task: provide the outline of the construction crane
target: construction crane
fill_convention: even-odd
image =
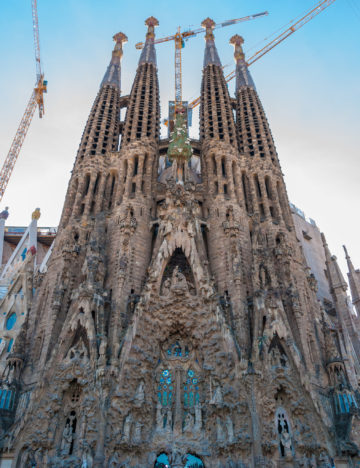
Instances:
[[[37,6],[37,0],[32,0],[32,13],[33,29],[35,53],[36,71],[36,83],[15,136],[0,173],[0,202],[2,199],[6,188],[18,157],[23,143],[35,112],[37,106],[39,110],[39,116],[41,119],[44,114],[44,99],[43,95],[47,92],[47,81],[44,80],[44,76],[41,65],[38,21]]]
[[[197,29],[181,32],[180,28],[179,26],[177,33],[173,35],[158,39],[153,42],[156,44],[174,40],[175,46],[175,110],[182,102],[182,67],[181,50],[184,46],[186,41],[190,38],[205,32],[205,29],[201,27]],[[213,29],[217,29],[228,26],[242,22],[251,20],[268,15],[268,11],[236,19],[229,20],[215,25]],[[141,49],[145,46],[143,42],[139,42],[134,46],[138,49]]]
[[[247,66],[250,66],[271,50],[276,46],[282,42],[287,38],[298,30],[308,22],[336,1],[334,0],[320,0],[314,7],[298,20],[293,24],[294,20],[290,21],[291,26],[289,27],[277,36],[270,42],[261,49],[251,56],[247,62]],[[188,106],[189,109],[193,109],[200,104],[200,96],[189,103]],[[235,70],[225,76],[226,82],[230,81],[237,75]]]

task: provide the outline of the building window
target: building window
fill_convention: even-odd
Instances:
[[[184,400],[184,405],[185,409],[189,409],[194,407],[196,403],[199,403],[199,382],[197,377],[195,373],[192,369],[188,369],[186,379],[183,386],[184,394],[183,396]]]
[[[171,406],[173,397],[173,388],[172,375],[170,369],[164,369],[161,373],[158,389],[158,399],[162,406]]]
[[[14,340],[15,339],[11,338],[8,345],[7,350],[7,352],[11,352],[11,351],[13,344]]]
[[[12,313],[8,318],[6,322],[6,328],[7,330],[11,330],[14,326],[16,322],[17,318],[16,313]]]

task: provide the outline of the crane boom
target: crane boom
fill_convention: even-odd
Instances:
[[[40,81],[39,80],[42,75],[41,64],[40,51],[39,30],[38,22],[37,5],[37,0],[32,0],[32,13],[33,25],[34,47],[35,51],[36,71],[37,81]]]
[[[15,136],[0,173],[0,201],[1,201],[18,157],[21,148],[29,127],[37,105],[36,95],[35,91],[33,91]]]
[[[299,29],[333,3],[336,1],[334,0],[321,0],[306,14],[267,44],[261,49],[251,56],[247,62],[247,65],[250,66],[259,59]],[[200,96],[189,103],[188,107],[192,109],[200,104]],[[230,81],[236,76],[235,70],[225,76],[226,83]],[[290,24],[293,22],[291,20]]]
[[[181,33],[178,30],[178,33],[174,35],[168,36],[154,40],[154,44],[166,42],[172,40],[176,40],[177,35],[180,33],[183,39],[188,39],[188,38],[196,36],[197,34],[204,33],[205,29],[201,27],[194,30],[185,31]],[[239,18],[225,21],[224,22],[215,24],[214,29],[218,29],[227,26],[241,22],[252,20],[263,16],[267,16],[269,13],[266,11],[260,13]],[[144,46],[144,42],[139,42],[134,46],[138,49],[142,49]]]
[[[41,118],[44,113],[44,99],[43,94],[47,92],[47,81],[45,81],[41,66],[39,32],[37,8],[37,0],[31,0],[34,43],[36,68],[36,83],[14,138],[11,146],[1,170],[0,175],[0,203],[2,199],[21,149],[24,140],[32,120],[36,107],[39,109],[39,117]]]

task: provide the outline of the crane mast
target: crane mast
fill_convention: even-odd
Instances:
[[[250,66],[283,41],[298,30],[316,16],[336,1],[334,0],[321,0],[307,13],[284,31],[277,36],[270,42],[248,59],[247,66]],[[200,96],[192,101],[188,105],[189,109],[193,109],[200,104]],[[226,83],[230,81],[236,76],[235,70],[225,76]],[[293,22],[292,20],[290,24]]]
[[[44,111],[44,101],[43,94],[47,92],[47,81],[45,81],[41,66],[39,34],[37,7],[37,0],[32,0],[32,13],[33,29],[35,53],[36,73],[36,83],[14,138],[0,173],[0,203],[2,199],[18,157],[23,143],[30,125],[37,106],[39,110],[39,117],[42,118]]]
[[[162,38],[157,39],[153,42],[156,44],[166,42],[173,40],[175,44],[175,109],[181,105],[182,105],[182,63],[181,50],[184,45],[184,41],[196,36],[205,32],[205,29],[201,27],[197,29],[181,32],[180,26],[176,34]],[[251,20],[268,15],[268,11],[256,14],[229,20],[221,23],[217,23],[213,29],[217,29],[242,22]],[[138,49],[142,49],[144,45],[144,42],[139,42],[134,46]]]

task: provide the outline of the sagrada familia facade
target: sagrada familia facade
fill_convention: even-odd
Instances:
[[[123,34],[116,34],[114,51],[85,127],[69,184],[58,232],[46,268],[37,275],[32,304],[26,314],[12,347],[8,349],[2,370],[0,402],[1,467],[172,467],[240,468],[261,467],[360,467],[360,412],[360,342],[359,338],[360,276],[354,271],[352,289],[357,290],[357,316],[351,312],[344,279],[323,238],[326,257],[326,273],[332,300],[326,307],[317,297],[317,280],[307,264],[296,233],[280,165],[269,125],[242,50],[243,39],[236,34],[230,41],[234,46],[236,66],[236,98],[230,97],[215,43],[212,19],[202,22],[206,30],[200,111],[200,140],[192,140],[187,136],[185,107],[177,106],[170,139],[160,139],[160,109],[154,33],[156,18],[146,19],[148,30],[130,95],[121,96],[120,80]],[[28,250],[24,263],[28,269],[34,251]],[[120,111],[126,107],[126,120],[120,122]]]

